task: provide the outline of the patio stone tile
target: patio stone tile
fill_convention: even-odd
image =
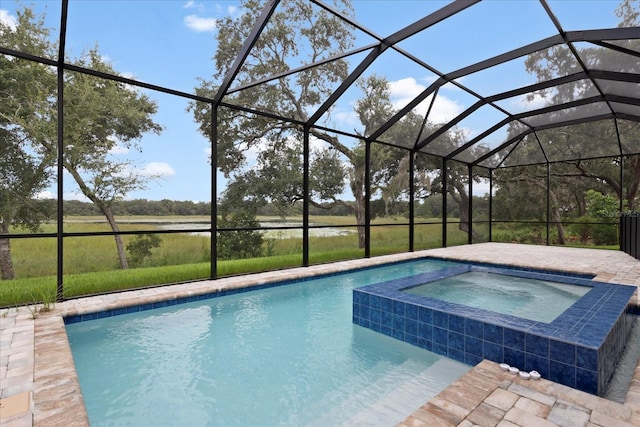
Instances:
[[[4,425],[8,420],[13,419],[23,418],[25,414],[30,415],[31,403],[31,399],[30,392],[23,392],[25,393],[16,394],[6,398],[0,399],[0,425]]]
[[[27,413],[16,415],[6,419],[2,419],[2,427],[32,427],[33,423],[32,416],[31,412],[27,412]]]
[[[497,425],[503,418],[506,412],[502,410],[483,402],[477,408],[472,411],[466,419],[470,421],[475,424],[485,427],[492,427]]]
[[[33,366],[31,365],[24,365],[12,368],[10,364],[9,367],[7,371],[6,378],[7,381],[15,377],[19,377],[21,376],[28,375],[32,376],[33,374]]]
[[[508,411],[505,415],[504,419],[513,423],[519,426],[551,427],[557,427],[558,425],[553,422],[547,420],[543,418],[538,417],[528,412],[518,408],[514,407]]]
[[[459,406],[471,412],[475,408],[489,395],[488,391],[480,389],[469,384],[462,384],[458,382],[451,385],[438,395],[442,400],[447,400],[450,402],[454,402]]]
[[[562,426],[573,426],[577,427],[584,426],[589,422],[590,416],[590,411],[582,407],[565,402],[558,401],[551,410],[547,418],[550,421]]]
[[[452,402],[444,400],[437,396],[421,407],[421,409],[436,417],[437,417],[453,425],[456,425],[466,418],[470,411],[457,405]]]
[[[606,427],[630,427],[637,426],[638,423],[634,424],[609,416],[597,411],[592,411],[590,417],[589,421],[594,424],[599,426]],[[639,418],[635,418],[635,420],[640,420]]]
[[[4,382],[9,384],[3,384],[2,389],[0,395],[0,399],[2,399],[18,394],[32,391],[33,387],[33,384],[30,378],[12,383],[8,381]]]
[[[508,389],[508,390],[521,396],[526,397],[530,399],[538,402],[545,405],[549,406],[553,406],[557,399],[553,396],[539,392],[530,388],[519,385],[514,383]]]
[[[515,404],[514,406],[525,411],[542,418],[546,418],[551,410],[551,407],[527,398],[522,396]]]
[[[414,414],[410,416],[403,422],[398,425],[400,427],[453,427],[457,425],[442,418],[431,412],[425,410],[419,409]]]
[[[515,404],[520,398],[519,395],[503,389],[497,388],[485,399],[485,403],[493,406],[505,412],[512,408]]]

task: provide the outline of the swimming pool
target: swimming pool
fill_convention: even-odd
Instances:
[[[66,318],[67,332],[91,425],[232,425],[255,426],[286,425],[395,425],[468,370],[469,366],[352,324],[352,290],[358,286],[435,270],[453,264],[437,261],[413,261],[334,275],[246,292],[224,293],[167,302],[170,306],[142,311],[143,306]]]
[[[559,274],[532,270],[519,270],[497,266],[467,264],[365,286],[354,290],[353,323],[466,363],[474,365],[485,359],[500,363],[504,362],[525,371],[537,370],[544,378],[593,394],[602,395],[624,348],[633,320],[629,313],[630,301],[637,287],[596,282],[583,275]],[[589,291],[551,322],[546,323],[404,292],[409,288],[473,271],[487,272],[509,276],[551,281],[589,287]]]
[[[500,313],[540,322],[549,323],[560,315],[592,288],[586,286],[582,286],[518,276],[501,274],[487,271],[466,271],[466,272],[405,289],[405,292]]]

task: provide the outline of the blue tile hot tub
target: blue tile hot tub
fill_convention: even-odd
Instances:
[[[462,264],[453,267],[362,287],[353,290],[353,322],[359,325],[451,358],[473,365],[485,359],[514,366],[526,371],[536,370],[545,378],[580,390],[599,395],[603,393],[623,349],[631,326],[631,317],[628,313],[630,300],[635,291],[635,287],[593,281],[586,275],[563,274],[533,270],[521,270],[485,265]],[[579,292],[576,300],[550,321],[538,321],[423,295],[413,292],[419,286],[462,276],[467,273],[491,274],[509,278],[550,282],[561,288],[569,284],[588,288],[586,292]]]

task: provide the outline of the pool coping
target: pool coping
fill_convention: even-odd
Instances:
[[[3,426],[86,426],[88,422],[64,326],[64,317],[173,299],[285,280],[292,280],[325,274],[333,274],[354,269],[424,257],[437,257],[458,261],[463,260],[572,272],[583,272],[595,275],[595,280],[640,286],[640,262],[621,252],[599,250],[532,246],[513,244],[485,243],[368,258],[294,269],[169,286],[75,299],[56,304],[50,313],[38,313],[34,307],[0,310],[0,329],[2,340],[2,354],[0,358],[0,400],[26,392],[31,398],[30,411],[2,419]],[[616,407],[622,406],[640,417],[640,365],[636,370],[624,406],[598,397],[595,401],[600,405]],[[594,401],[586,395],[585,401]]]

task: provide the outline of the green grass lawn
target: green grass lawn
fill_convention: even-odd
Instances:
[[[208,236],[186,233],[173,234],[160,234],[161,246],[153,250],[152,255],[142,267],[120,270],[113,236],[69,236],[64,238],[63,252],[64,256],[64,298],[210,278],[210,240]],[[12,258],[17,279],[0,281],[0,307],[21,305],[41,301],[54,301],[56,293],[57,238],[38,238],[11,239]],[[292,238],[267,238],[263,248],[263,257],[235,260],[218,260],[218,277],[266,271],[302,265],[302,237]],[[316,264],[364,257],[364,250],[358,248],[358,238],[352,217],[316,216],[310,219],[310,223],[339,226],[350,226],[351,234],[327,237],[309,237],[309,263]],[[405,218],[382,218],[374,220],[371,230],[371,255],[375,256],[408,251],[409,227]],[[442,247],[442,229],[439,219],[424,219],[420,222],[434,222],[435,224],[417,225],[414,230],[415,250]],[[136,230],[153,232],[169,222],[183,222],[183,217],[127,217],[119,219],[122,231]],[[84,233],[109,231],[108,225],[98,217],[66,218],[64,233]],[[467,233],[459,230],[457,223],[450,223],[447,228],[447,247],[467,243]],[[488,236],[488,226],[482,225],[473,228],[482,236]],[[188,217],[187,222],[207,222],[208,217]],[[55,232],[55,225],[49,224],[44,227],[44,232]],[[134,236],[124,235],[125,246]],[[280,218],[259,218],[276,222]],[[294,217],[286,220],[293,222],[302,220]],[[515,234],[503,234],[507,240]]]

